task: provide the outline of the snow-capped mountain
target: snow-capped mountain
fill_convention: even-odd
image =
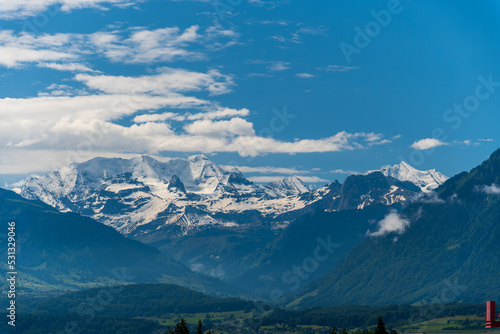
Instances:
[[[387,165],[382,167],[379,171],[386,176],[392,177],[401,181],[408,181],[420,187],[420,188],[425,194],[434,190],[444,183],[449,178],[434,169],[429,170],[425,171],[421,171],[414,168],[410,165],[403,161],[399,164],[392,166]],[[363,174],[367,175],[376,171],[369,171]]]
[[[203,155],[196,155],[185,159],[167,159],[160,161],[148,156],[143,156],[127,160],[118,158],[96,158],[83,163],[74,163],[59,170],[42,176],[28,179],[21,191],[22,196],[29,199],[38,199],[62,211],[73,211],[90,216],[104,223],[112,226],[124,234],[129,234],[139,226],[154,222],[155,229],[164,225],[176,224],[182,227],[182,233],[186,233],[189,229],[205,225],[234,226],[235,222],[223,218],[215,219],[210,216],[214,213],[233,214],[257,209],[264,215],[274,215],[302,206],[296,201],[283,198],[301,194],[310,190],[298,178],[292,177],[264,186],[255,185],[248,180],[235,168],[225,170],[209,160]]]
[[[130,159],[110,158],[97,158],[81,163],[73,163],[56,172],[28,179],[21,191],[22,196],[29,199],[38,199],[62,211],[74,211],[91,217],[116,229],[125,234],[131,234],[141,226],[140,234],[161,233],[167,226],[170,232],[173,225],[177,227],[171,236],[185,235],[191,231],[211,227],[229,228],[242,225],[242,220],[234,216],[257,211],[265,221],[282,216],[292,217],[301,212],[316,209],[331,211],[347,209],[360,209],[373,204],[391,205],[398,203],[403,206],[411,202],[419,190],[411,186],[416,185],[426,192],[447,180],[445,176],[434,170],[424,172],[419,171],[404,163],[391,167],[385,166],[378,173],[371,171],[362,176],[350,176],[343,185],[335,182],[317,190],[311,190],[296,175],[261,186],[251,182],[235,167],[224,169],[202,155],[195,155],[186,159],[176,158],[165,158],[160,161],[147,155]]]
[[[291,176],[277,181],[271,182],[264,186],[268,194],[272,197],[281,197],[296,196],[308,192],[312,189],[305,185],[303,181],[296,176]]]
[[[93,218],[112,227],[131,238],[156,246],[176,260],[201,272],[218,277],[238,267],[237,263],[268,243],[294,220],[307,213],[365,209],[371,207],[398,209],[405,207],[422,194],[420,186],[431,187],[426,173],[407,168],[409,172],[405,173],[402,167],[373,172],[363,175],[351,175],[341,184],[336,181],[318,189],[310,189],[295,175],[263,186],[251,182],[236,168],[222,168],[202,155],[196,155],[186,159],[174,158],[164,158],[160,161],[147,155],[130,159],[108,158],[97,158],[81,163],[74,163],[40,177],[28,178],[19,194],[28,199],[38,199],[62,211],[73,211]]]

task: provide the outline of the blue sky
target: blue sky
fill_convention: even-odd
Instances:
[[[0,169],[1,179],[14,180],[14,175],[53,170],[68,162],[85,160],[95,156],[130,156],[136,154],[183,157],[202,152],[221,165],[238,165],[252,180],[264,181],[295,174],[318,184],[346,177],[350,171],[366,171],[404,160],[419,169],[437,169],[449,176],[474,167],[498,147],[500,92],[500,3],[495,1],[477,3],[456,0],[386,1],[319,0],[307,1],[223,0],[218,1],[46,0],[9,2],[0,0]]]

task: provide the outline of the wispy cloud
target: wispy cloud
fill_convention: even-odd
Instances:
[[[300,78],[307,79],[313,78],[317,76],[314,75],[309,73],[298,73],[296,74],[295,75],[295,76]]]
[[[136,0],[76,0],[18,0],[14,1],[4,0],[0,0],[0,19],[17,19],[25,17],[32,16],[45,11],[52,6],[59,6],[61,11],[67,12],[82,8],[95,8],[104,10],[107,8],[103,5],[129,6],[141,2]]]
[[[245,21],[245,24],[252,25],[272,25],[287,26],[292,22],[290,21],[281,19],[277,20],[263,20],[253,19],[249,19]]]
[[[480,191],[481,191],[486,194],[491,195],[500,195],[500,186],[495,184],[491,184],[493,185],[487,186],[485,185],[481,187],[479,187]]]
[[[367,235],[374,237],[384,236],[391,233],[403,234],[407,228],[410,224],[410,221],[401,217],[396,211],[391,211],[385,218],[378,222],[378,230]]]
[[[279,6],[288,4],[289,2],[289,0],[248,0],[248,3],[254,5],[271,9]]]
[[[160,62],[170,62],[179,59],[195,61],[206,59],[206,53],[215,49],[234,45],[239,35],[234,31],[222,28],[218,25],[210,26],[202,31],[198,26],[194,25],[184,30],[174,27],[170,27],[152,30],[137,27],[133,27],[125,31],[114,30],[97,32],[90,34],[61,33],[52,35],[45,34],[39,35],[25,33],[17,34],[12,31],[0,30],[0,65],[9,68],[31,65],[63,71],[88,72],[93,72],[84,62],[84,58],[90,55],[103,56],[113,62],[122,63],[133,63],[152,64]]]
[[[351,170],[335,169],[336,170],[332,170],[329,172],[335,174],[339,174],[356,175],[361,174],[360,172]]]
[[[289,62],[277,61],[278,62],[273,62],[267,67],[269,70],[274,72],[279,71],[284,71],[290,69],[290,64]]]
[[[41,63],[37,66],[42,67],[49,68],[60,71],[82,72],[98,72],[83,64],[77,63],[52,63],[48,62],[46,63]]]
[[[303,43],[303,37],[306,35],[323,36],[327,36],[326,32],[328,31],[328,28],[321,26],[317,27],[309,26],[304,26],[299,23],[295,31],[289,31],[292,29],[285,29],[282,33],[270,36],[270,38],[276,40],[281,43]]]
[[[448,146],[459,145],[463,147],[476,146],[480,145],[481,139],[475,142],[471,140],[456,140],[448,142],[445,142],[435,138],[427,138],[416,141],[409,147],[419,150],[426,150],[442,146]]]
[[[248,60],[247,63],[250,64],[262,65],[266,65],[266,68],[271,72],[277,72],[284,71],[290,69],[291,62],[279,61],[271,61],[259,60],[254,59],[252,60]]]
[[[443,204],[446,202],[438,196],[436,192],[430,192],[421,197],[418,201],[422,203],[429,204]]]
[[[359,66],[357,67],[348,66],[338,65],[329,65],[326,67],[318,67],[318,71],[319,70],[330,72],[346,72],[356,70],[360,68]]]

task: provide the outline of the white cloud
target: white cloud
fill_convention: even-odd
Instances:
[[[274,72],[279,71],[284,71],[290,69],[290,63],[288,62],[278,61],[273,63],[267,67],[269,70]]]
[[[0,174],[30,174],[36,172],[48,172],[58,170],[72,162],[83,162],[96,157],[110,157],[131,158],[139,155],[119,152],[96,151],[88,150],[85,146],[81,149],[53,150],[55,149],[39,150],[33,150],[6,148],[0,148]]]
[[[144,29],[133,31],[128,38],[123,39],[120,35],[113,32],[105,32],[95,33],[90,36],[90,40],[97,49],[99,53],[102,53],[111,60],[115,62],[136,63],[167,62],[181,58],[185,60],[203,59],[203,54],[195,51],[191,51],[187,50],[187,46],[200,40],[203,37],[198,33],[199,27],[195,25],[182,31],[177,27],[171,27],[152,30],[148,30]]]
[[[490,195],[500,195],[500,186],[495,184],[490,185],[492,186],[486,186],[486,185],[480,188],[482,192],[483,192]]]
[[[243,156],[254,156],[270,153],[300,153],[350,150],[364,148],[373,135],[362,133],[350,134],[343,131],[329,138],[312,140],[306,139],[289,142],[255,136],[253,124],[239,117],[224,121],[202,120],[190,121],[186,119],[185,131],[174,130],[169,124],[160,122],[175,118],[177,113],[152,114],[149,120],[147,115],[136,115],[138,112],[171,108],[185,109],[207,107],[208,102],[196,98],[179,95],[165,96],[132,95],[115,94],[111,95],[55,96],[20,99],[0,98],[0,116],[3,120],[0,124],[0,149],[18,149],[23,152],[29,150],[46,150],[63,151],[87,145],[90,138],[99,138],[98,142],[90,145],[91,152],[142,153],[156,154],[163,151],[192,152],[236,152]],[[139,124],[126,125],[117,123],[125,117],[135,117]]]
[[[413,143],[410,147],[411,147],[417,150],[425,150],[441,146],[449,145],[448,143],[440,141],[440,140],[433,138],[425,138]]]
[[[361,67],[354,67],[338,65],[329,65],[326,67],[317,69],[329,72],[344,72],[356,70],[360,68]]]
[[[298,73],[294,75],[297,77],[307,79],[316,77],[315,76],[315,75],[307,73]]]
[[[186,95],[195,92],[213,96],[229,93],[235,85],[232,76],[223,74],[219,69],[210,69],[206,73],[167,67],[160,68],[156,74],[135,77],[107,75],[92,70],[85,61],[96,56],[104,56],[112,61],[131,63],[168,61],[180,55],[202,54],[209,41],[216,41],[220,38],[232,41],[238,36],[233,31],[214,26],[202,31],[196,25],[184,30],[175,27],[153,30],[134,28],[124,31],[101,32],[88,35],[76,34],[35,35],[27,33],[15,34],[9,31],[0,31],[0,46],[5,52],[0,54],[0,66],[8,67],[37,66],[63,71],[86,72],[76,74],[73,79],[79,83],[73,87],[67,82],[50,85],[36,97],[0,99],[0,150],[16,151],[22,154],[28,152],[37,159],[79,150],[84,145],[89,146],[86,157],[90,155],[143,153],[154,154],[165,151],[188,152],[235,152],[243,156],[254,156],[276,153],[290,154],[316,152],[330,152],[359,149],[388,142],[381,134],[340,132],[328,138],[285,140],[259,137],[255,134],[254,125],[244,118],[250,115],[250,110],[224,107],[216,101]],[[284,71],[290,63],[278,62],[259,62],[273,71]],[[195,44],[202,49],[197,51],[187,50]],[[42,165],[39,161],[29,165],[32,169]],[[55,152],[40,156],[34,152]],[[210,47],[225,47],[224,43]],[[89,138],[99,138],[89,144]]]
[[[165,112],[167,113],[157,114],[147,114],[136,116],[133,121],[136,123],[158,122],[163,122],[167,120],[174,120],[181,121],[185,120],[185,116],[175,113],[169,112]]]
[[[54,69],[60,71],[84,72],[98,72],[85,65],[77,63],[57,63],[51,62],[49,63],[39,63],[38,66],[41,67],[49,68]]]
[[[103,9],[103,5],[107,4],[123,6],[131,5],[140,1],[126,0],[17,0],[13,1],[7,0],[0,0],[0,18],[5,19],[15,19],[29,16],[33,16],[41,12],[47,11],[50,6],[59,5],[61,11],[69,11],[82,8],[99,8]]]
[[[215,110],[203,113],[199,113],[187,116],[187,119],[191,120],[206,119],[217,119],[240,116],[241,117],[245,117],[249,115],[250,111],[245,108],[241,109],[223,108],[219,108]]]
[[[288,176],[256,176],[254,177],[249,177],[248,179],[253,182],[258,183],[267,183],[272,182],[279,181]],[[296,177],[300,179],[303,183],[308,183],[330,182],[327,180],[314,176],[304,176],[296,175]]]
[[[193,135],[199,135],[211,137],[225,137],[234,135],[247,136],[252,136],[256,133],[253,128],[253,124],[243,119],[239,118],[233,118],[231,120],[223,121],[199,120],[185,126],[186,132]]]
[[[312,27],[314,26],[301,26],[301,24],[298,24],[299,28],[295,31],[291,32],[287,30],[280,35],[276,35],[270,36],[271,39],[275,39],[281,43],[302,43],[302,37],[305,35],[323,36],[327,36],[326,32],[329,30],[324,26]]]
[[[171,27],[152,30],[142,28],[128,29],[132,31],[128,37],[122,37],[120,32],[103,32],[95,33],[90,36],[90,42],[96,49],[98,53],[101,53],[114,62],[135,63],[143,63],[170,62],[178,59],[187,60],[201,60],[206,58],[204,52],[207,48],[212,51],[234,45],[239,35],[239,34],[232,30],[224,29],[218,25],[210,26],[201,33],[199,26],[194,25],[182,31],[177,27]],[[188,50],[195,47],[199,48],[196,50]]]
[[[248,0],[248,3],[259,6],[264,7],[266,7],[270,9],[284,4],[288,4],[289,2],[289,0]]]
[[[47,49],[36,49],[32,47],[24,46],[16,46],[0,45],[0,66],[8,67],[9,68],[18,67],[26,63],[35,63],[49,61],[72,60],[76,58],[76,56],[69,53],[55,51]]]
[[[137,77],[98,75],[79,74],[75,76],[75,79],[84,83],[90,88],[99,90],[106,93],[117,94],[134,94],[145,93],[161,95],[168,95],[174,92],[199,91],[206,90],[212,95],[218,95],[228,93],[232,90],[230,88],[234,83],[231,76],[225,75],[216,70],[210,70],[206,73],[195,72],[182,69],[162,68],[160,74]]]
[[[443,199],[439,198],[439,197],[436,192],[431,192],[426,194],[418,200],[419,202],[427,204],[444,204],[445,202]]]
[[[264,20],[250,19],[246,21],[245,20],[245,24],[252,25],[256,24],[263,25],[275,25],[288,26],[291,22],[292,21],[282,20],[284,19],[274,20]]]
[[[355,175],[362,174],[359,172],[350,170],[336,169],[335,170],[331,170],[330,173],[339,174]]]
[[[248,60],[247,62],[248,64],[267,65],[266,67],[269,71],[273,72],[277,72],[284,71],[290,69],[290,62],[280,61],[271,61],[259,60],[253,59],[255,60]]]
[[[399,214],[395,211],[392,211],[383,219],[378,223],[378,231],[371,233],[367,233],[373,237],[383,236],[392,233],[403,234],[408,226],[410,225],[410,221],[406,219],[401,218]]]
[[[182,31],[177,27],[170,27],[153,30],[136,27],[132,27],[126,31],[105,31],[88,34],[60,33],[52,35],[46,34],[37,35],[25,32],[17,34],[8,30],[0,30],[0,66],[11,68],[30,64],[62,71],[68,71],[91,72],[90,68],[79,62],[90,55],[103,56],[114,62],[152,64],[160,62],[170,62],[178,59],[187,60],[197,60],[206,59],[206,52],[234,45],[239,35],[234,31],[222,28],[217,25],[211,26],[201,32],[198,26],[194,25]],[[214,85],[212,92],[214,95],[220,93],[220,89]]]
[[[232,143],[231,148],[235,149],[241,156],[257,156],[261,154],[272,153],[287,153],[291,154],[300,153],[308,153],[335,152],[348,150],[361,149],[366,147],[368,143],[366,142],[367,138],[371,138],[372,133],[355,133],[353,134],[342,131],[333,136],[322,139],[304,139],[291,142],[283,142],[275,140],[271,138],[255,137],[237,137]]]

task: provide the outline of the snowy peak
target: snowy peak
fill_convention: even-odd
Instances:
[[[302,180],[295,176],[291,176],[280,180],[269,183],[266,185],[264,187],[267,193],[272,197],[283,197],[294,196],[302,194],[312,190],[304,184]]]
[[[388,165],[384,166],[379,170],[375,171],[370,171],[363,174],[367,175],[374,172],[380,172],[386,176],[392,177],[401,181],[407,181],[411,182],[419,187],[422,191],[426,193],[430,192],[434,190],[444,183],[448,178],[446,176],[434,169],[425,171],[421,171],[414,168],[410,165],[404,161],[399,164],[392,166]]]

